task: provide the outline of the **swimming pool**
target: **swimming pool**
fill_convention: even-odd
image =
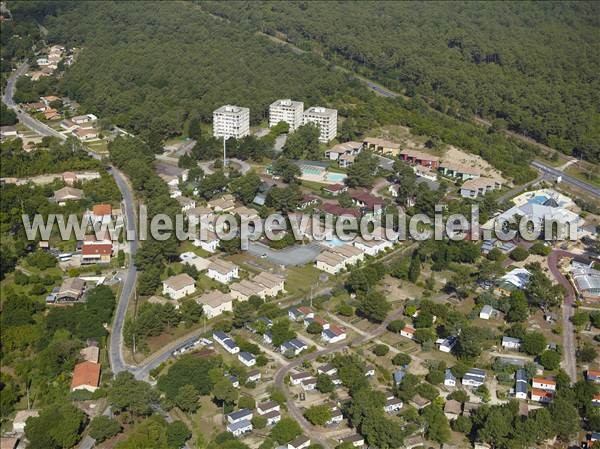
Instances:
[[[303,165],[301,168],[303,175],[307,175],[318,176],[322,174],[324,170],[323,168],[307,165]]]
[[[328,172],[325,177],[326,181],[333,182],[343,182],[347,176],[347,175],[343,173],[329,172]]]
[[[534,197],[528,202],[531,204],[536,204],[541,205],[545,203],[549,198],[545,196],[541,195],[539,195]]]

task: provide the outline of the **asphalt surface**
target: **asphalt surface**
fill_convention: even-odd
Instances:
[[[248,252],[253,255],[259,257],[264,257],[268,260],[279,265],[290,266],[297,266],[306,264],[312,262],[319,254],[322,250],[322,248],[319,244],[313,243],[305,245],[295,245],[291,247],[279,250],[275,250],[260,242],[249,242],[248,247]]]
[[[563,182],[574,186],[600,199],[600,188],[595,187],[585,182],[566,174],[558,169],[548,166],[538,161],[532,161],[531,166],[546,174],[550,175],[554,177],[561,177]]]

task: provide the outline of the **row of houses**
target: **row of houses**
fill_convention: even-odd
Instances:
[[[316,323],[321,326],[322,330],[321,335],[321,339],[326,343],[336,343],[344,340],[347,336],[346,331],[337,326],[331,325],[321,317],[315,315],[313,311],[309,307],[303,306],[298,308],[293,307],[288,310],[288,316],[291,320],[296,321],[302,320],[304,325],[306,328],[312,323]]]

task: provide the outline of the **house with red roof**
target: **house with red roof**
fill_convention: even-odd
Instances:
[[[75,365],[71,386],[71,391],[84,390],[92,392],[96,391],[98,389],[100,381],[100,375],[101,369],[100,364],[88,361],[85,361]]]
[[[327,186],[323,187],[323,191],[330,194],[334,196],[336,196],[344,192],[348,191],[348,186],[347,186],[343,184],[332,184]]]

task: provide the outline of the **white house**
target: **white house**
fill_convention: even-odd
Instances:
[[[388,413],[391,413],[399,411],[403,406],[403,401],[398,398],[394,397],[392,397],[387,399],[386,403],[384,406],[384,411]]]
[[[449,336],[446,338],[442,339],[438,339],[435,344],[438,344],[438,347],[441,352],[450,353],[456,344],[458,340],[455,336]]]
[[[288,317],[294,321],[298,321],[307,318],[314,318],[314,312],[309,307],[305,306],[297,307],[291,307],[288,311]]]
[[[163,281],[163,288],[162,292],[165,296],[167,295],[173,299],[180,299],[188,295],[192,294],[196,291],[195,282],[192,277],[185,273],[181,273],[177,275],[170,277]]]
[[[528,383],[527,374],[524,369],[518,369],[515,374],[515,397],[519,399],[526,399],[528,390]]]
[[[317,373],[320,374],[325,374],[329,376],[331,376],[337,373],[337,368],[335,368],[332,364],[328,363],[317,368]]]
[[[317,379],[313,377],[310,377],[305,379],[301,381],[301,386],[304,391],[312,391],[316,389],[316,385]]]
[[[486,376],[485,371],[475,368],[470,368],[464,376],[462,380],[462,385],[465,386],[475,387],[476,388],[484,384]]]
[[[521,345],[521,340],[518,338],[503,336],[501,346],[507,349],[519,350]]]
[[[274,410],[263,415],[263,416],[267,421],[267,425],[270,426],[274,425],[281,420],[281,412],[277,410]]]
[[[206,251],[210,253],[215,253],[219,246],[220,240],[215,232],[210,231],[206,231],[206,235],[205,238],[195,238],[193,242],[193,246],[199,247]]]
[[[360,237],[353,242],[354,246],[362,251],[366,254],[371,256],[375,256],[381,252],[389,248],[393,247],[395,240],[391,239],[384,238],[380,239],[366,240]]]
[[[405,337],[411,339],[411,340],[415,338],[415,332],[416,330],[411,326],[407,325],[401,330],[400,335]]]
[[[210,319],[220,315],[225,312],[231,312],[233,304],[232,298],[229,293],[223,293],[217,290],[213,290],[196,299],[197,302],[203,306],[203,311],[207,318]]]
[[[553,391],[533,388],[531,392],[531,400],[534,401],[542,403],[550,403],[552,400],[554,395]]]
[[[236,354],[240,352],[239,347],[235,343],[228,335],[221,331],[215,331],[213,334],[213,339],[218,343],[227,351],[232,354]]]
[[[238,354],[238,358],[245,366],[250,367],[255,365],[256,363],[256,357],[252,354],[248,352],[244,351]]]
[[[312,375],[308,372],[302,372],[298,373],[292,374],[290,376],[290,381],[292,385],[298,385],[304,380],[312,377]]]
[[[338,254],[328,250],[326,250],[319,254],[315,260],[315,267],[318,269],[334,275],[338,273],[346,267],[346,258]]]
[[[181,208],[181,211],[184,213],[196,207],[196,202],[194,199],[183,196],[179,196],[175,199],[179,204]]]
[[[225,260],[215,259],[208,268],[207,275],[208,277],[224,284],[230,283],[233,279],[240,277],[239,276],[238,266]]]
[[[331,426],[332,425],[336,425],[342,422],[343,420],[343,414],[337,407],[331,411],[330,419],[329,419],[326,424]]]
[[[532,387],[535,389],[539,389],[551,391],[555,391],[556,389],[556,382],[554,379],[548,378],[538,377],[534,377],[532,380]]]
[[[252,370],[254,371],[249,371],[247,375],[247,381],[252,382],[258,382],[262,377],[262,376],[261,372],[257,370]]]
[[[280,411],[280,405],[278,402],[274,401],[268,401],[257,404],[256,408],[259,415],[264,415],[270,412],[275,411]]]
[[[287,449],[304,449],[311,445],[310,444],[311,440],[307,437],[302,435],[287,444]]]
[[[357,434],[354,434],[337,440],[341,443],[350,443],[355,447],[360,447],[364,446],[365,442],[363,437]]]
[[[248,421],[252,419],[253,417],[253,413],[251,410],[247,409],[241,409],[236,411],[232,412],[227,415],[227,421],[230,423],[234,423],[244,421]]]
[[[346,332],[336,326],[331,326],[328,328],[323,330],[321,334],[322,340],[327,343],[336,343],[341,341],[346,338]]]
[[[252,432],[253,428],[251,421],[247,420],[243,420],[245,421],[241,421],[233,423],[227,423],[227,432],[231,432],[234,436],[238,437],[247,433]]]
[[[199,272],[206,271],[210,265],[210,261],[197,255],[196,253],[189,251],[180,254],[179,258],[183,264],[192,266],[198,270]]]
[[[304,350],[308,349],[308,346],[300,339],[295,338],[283,343],[280,347],[280,351],[285,354],[286,353],[292,353],[296,356]]]
[[[479,314],[479,318],[486,320],[489,320],[494,312],[494,310],[491,306],[486,304],[481,310]]]
[[[445,370],[444,384],[445,386],[454,387],[456,386],[456,378],[452,372],[449,368]]]

